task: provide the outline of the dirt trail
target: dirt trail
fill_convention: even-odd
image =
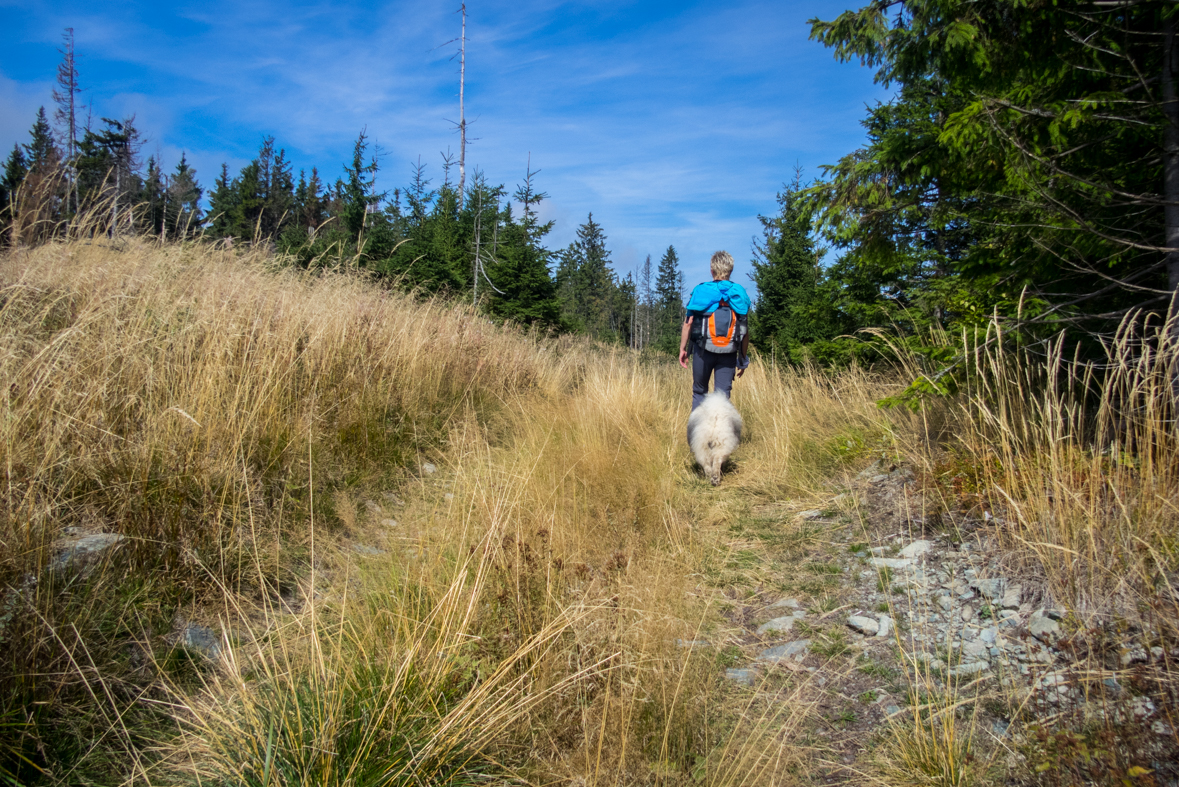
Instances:
[[[1151,631],[1129,629],[1096,660],[1075,645],[1086,636],[1064,610],[1055,608],[1039,583],[1007,566],[991,535],[1001,520],[944,514],[926,516],[923,493],[911,469],[878,463],[853,478],[821,508],[801,510],[787,503],[757,506],[731,526],[730,557],[714,581],[725,588],[724,630],[716,633],[726,644],[726,677],[746,692],[810,705],[809,721],[801,726],[802,744],[813,753],[813,783],[880,783],[881,766],[913,752],[898,751],[893,725],[904,737],[932,717],[939,726],[947,707],[974,763],[997,775],[1035,771],[1035,746],[1029,747],[1029,730],[1099,719],[1140,743],[1157,784],[1178,784],[1176,719],[1136,688],[1179,654],[1151,644]]]

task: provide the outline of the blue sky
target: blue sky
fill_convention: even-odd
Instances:
[[[468,6],[467,116],[470,124],[468,162],[513,191],[531,158],[539,187],[550,195],[541,216],[557,221],[548,245],[563,248],[591,210],[606,232],[615,268],[622,274],[675,244],[690,283],[708,278],[707,258],[717,249],[728,249],[739,263],[734,278],[746,284],[751,240],[759,231],[757,215],[775,211],[775,196],[798,162],[806,179],[863,143],[864,106],[887,97],[866,68],[835,62],[829,51],[809,40],[808,18],[831,18],[857,3],[837,0],[779,0],[775,2],[472,2]],[[441,177],[441,151],[457,148],[457,61],[451,61],[459,29],[458,2],[323,3],[218,1],[201,3],[0,0],[0,151],[25,140],[38,105],[50,105],[62,29],[74,27],[81,81],[95,117],[134,115],[148,141],[142,155],[155,155],[170,170],[185,151],[203,186],[210,187],[224,160],[234,172],[253,157],[264,134],[273,134],[295,164],[335,180],[361,127],[381,148],[379,189],[405,185],[419,155],[436,183]]]

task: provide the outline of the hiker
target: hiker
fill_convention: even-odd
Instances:
[[[740,284],[729,281],[734,265],[733,257],[725,251],[718,251],[711,257],[710,266],[713,281],[700,283],[693,289],[687,305],[685,321],[682,327],[679,360],[683,367],[687,368],[689,338],[693,343],[693,387],[692,410],[700,405],[708,391],[709,378],[713,376],[714,390],[729,396],[735,377],[740,377],[749,363],[747,318],[750,306],[749,296]]]

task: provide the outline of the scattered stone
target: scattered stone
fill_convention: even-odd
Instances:
[[[945,612],[949,612],[953,606],[953,598],[948,595],[942,595],[937,597],[937,603]]]
[[[1140,646],[1134,646],[1124,651],[1121,656],[1121,661],[1123,668],[1140,663],[1146,663],[1148,659],[1146,649]]]
[[[101,556],[101,554],[125,540],[124,535],[112,533],[97,533],[80,537],[62,545],[62,550],[52,563],[51,568],[56,569],[62,569],[87,564]]]
[[[1135,719],[1142,720],[1153,714],[1156,708],[1152,700],[1147,697],[1139,696],[1133,698],[1130,702],[1130,710]]]
[[[359,554],[367,556],[375,556],[385,554],[382,550],[363,544],[353,544],[353,550]]]
[[[1173,736],[1174,732],[1172,726],[1164,720],[1158,720],[1153,723],[1151,727],[1152,731],[1157,735],[1167,737]]]
[[[932,541],[926,540],[917,540],[900,550],[899,556],[903,558],[916,558],[931,551],[934,545]]]
[[[427,462],[423,462],[421,465],[421,469],[424,474],[428,475],[432,475],[437,472],[437,468],[434,464]]]
[[[766,649],[758,655],[757,661],[762,662],[775,663],[791,659],[802,661],[811,642],[809,638],[786,643]]]
[[[1009,737],[1010,722],[1002,720],[997,720],[992,723],[992,733],[999,738],[1005,738]]]
[[[980,674],[989,670],[989,664],[984,661],[976,661],[959,665],[949,670],[948,674],[955,677],[961,677]]]
[[[875,557],[868,560],[871,565],[878,568],[903,569],[908,569],[914,566],[915,562],[913,559],[903,558],[891,558]]]
[[[728,668],[725,672],[725,677],[741,685],[750,686],[754,685],[756,678],[756,673],[753,669],[745,668]]]
[[[813,510],[807,510],[802,512],[797,515],[798,518],[806,520],[812,520],[820,518],[823,516],[823,511],[815,509]]]
[[[863,479],[867,479],[877,475],[881,467],[881,460],[876,460],[866,468],[858,474],[858,478]]]
[[[184,629],[179,637],[178,644],[210,660],[216,660],[221,654],[221,639],[214,631],[206,627],[190,623]]]
[[[381,496],[385,500],[395,506],[402,507],[406,504],[399,496],[392,492],[383,492]]]
[[[972,660],[987,660],[989,653],[989,647],[984,643],[978,641],[962,643],[962,653]]]
[[[1006,589],[1006,579],[1000,578],[993,579],[975,579],[970,582],[970,586],[975,589],[983,596],[989,600],[994,601],[1001,599]]]
[[[794,623],[797,618],[792,615],[775,618],[759,626],[755,632],[759,635],[765,635],[769,633],[786,633],[790,631]]]
[[[711,643],[704,640],[690,640],[676,639],[675,643],[677,647],[690,649],[697,648],[706,648],[711,647]]]
[[[998,633],[998,629],[995,627],[989,627],[982,630],[979,635],[979,640],[989,645],[995,644]]]
[[[1019,608],[1022,594],[1022,585],[1009,585],[1004,592],[999,605],[1004,609],[1009,609],[1013,610]]]
[[[1110,677],[1103,680],[1103,683],[1107,691],[1116,696],[1120,694],[1122,690],[1121,686],[1115,678]]]
[[[767,609],[777,609],[788,608],[796,610],[801,609],[801,606],[797,599],[793,598],[782,598],[769,605]]]
[[[884,709],[885,714],[889,716],[893,716],[900,713],[901,709],[898,705],[894,704],[888,704]]]
[[[398,527],[399,525],[398,521],[391,518],[381,519],[381,524],[386,527],[393,528]]]
[[[366,500],[364,502],[364,506],[369,513],[375,516],[382,516],[384,512],[381,506],[373,500]]]
[[[1028,623],[1028,631],[1040,641],[1050,645],[1056,642],[1060,637],[1060,627],[1058,621],[1059,615],[1055,616],[1048,610],[1040,609],[1032,613]]]
[[[889,479],[889,475],[885,474],[880,474],[872,476],[868,479],[870,483],[876,484],[881,483]]]
[[[889,615],[883,614],[878,614],[877,617],[879,627],[875,636],[881,638],[888,637],[892,631],[893,625],[893,620]]]
[[[876,556],[882,556],[886,553],[888,548],[883,546],[879,546],[875,547],[871,547],[869,551]]]
[[[455,497],[453,493],[444,493],[444,498],[449,501],[454,499],[454,497]]]
[[[875,636],[879,630],[879,623],[875,620],[871,618],[860,616],[850,616],[847,621],[847,625],[854,630],[866,636]]]
[[[962,608],[960,615],[961,622],[968,623],[975,617],[975,611],[972,605],[966,603]]]

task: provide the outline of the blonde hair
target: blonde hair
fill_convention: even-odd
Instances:
[[[712,255],[710,263],[711,274],[714,280],[728,280],[732,272],[734,265],[734,261],[731,255],[725,251],[717,251]]]

